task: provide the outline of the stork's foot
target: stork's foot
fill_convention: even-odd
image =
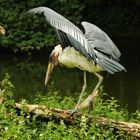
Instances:
[[[73,115],[78,112],[78,109],[81,109],[81,108],[87,108],[87,112],[89,114],[90,112],[93,108],[94,107],[94,104],[93,101],[86,101],[86,103],[84,102],[84,106],[82,106],[82,107],[80,106],[78,107],[76,106],[75,108],[69,111],[70,112],[70,116]],[[81,107],[81,108],[80,108]]]
[[[78,111],[74,109],[72,110],[70,110],[70,116],[76,113]]]
[[[78,112],[78,108],[76,104],[76,107],[74,109],[70,110],[70,115],[72,115]]]

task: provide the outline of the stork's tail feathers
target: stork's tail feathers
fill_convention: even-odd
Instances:
[[[107,58],[102,59],[98,59],[97,62],[103,69],[112,74],[113,74],[120,71],[126,71],[126,70],[122,65],[115,61],[106,57]]]

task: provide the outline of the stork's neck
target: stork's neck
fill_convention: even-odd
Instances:
[[[55,47],[53,51],[54,52],[59,54],[60,56],[62,53],[62,46],[60,44],[56,46]]]

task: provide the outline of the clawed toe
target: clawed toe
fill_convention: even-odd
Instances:
[[[70,112],[70,116],[75,114],[76,112],[77,114],[77,109],[73,109],[68,112]]]

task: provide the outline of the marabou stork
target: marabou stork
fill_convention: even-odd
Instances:
[[[84,82],[80,96],[77,104],[75,107],[75,111],[77,111],[79,105],[83,94],[87,86],[86,79],[86,71],[92,73],[97,76],[99,80],[97,84],[92,93],[93,94],[94,94],[101,84],[103,79],[103,78],[99,73],[100,71],[104,71],[104,70],[112,74],[113,74],[120,71],[126,71],[124,67],[120,64],[116,61],[118,61],[121,54],[117,47],[116,46],[106,33],[96,26],[90,23],[85,21],[81,23],[85,30],[85,34],[76,26],[68,20],[53,10],[49,8],[45,7],[39,7],[29,10],[29,13],[35,13],[33,14],[39,13],[39,14],[43,13],[46,19],[46,22],[50,24],[56,31],[60,44],[56,46],[50,55],[49,60],[47,72],[46,71],[45,85],[47,84],[54,67],[57,65],[65,66],[68,68],[72,68],[76,67],[83,71],[84,71]]]

